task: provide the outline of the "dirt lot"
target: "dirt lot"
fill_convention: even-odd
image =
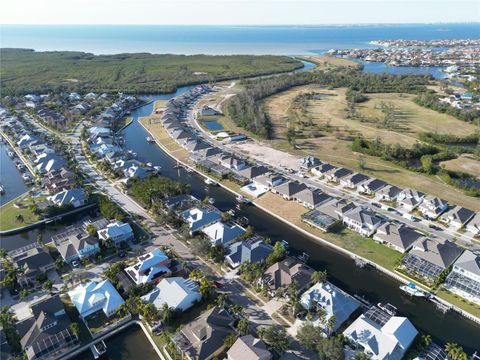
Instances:
[[[464,154],[456,159],[451,160],[440,163],[444,165],[447,170],[464,172],[475,176],[480,179],[480,159],[476,158],[472,155],[468,154]]]

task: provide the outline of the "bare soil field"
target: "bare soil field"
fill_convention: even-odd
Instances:
[[[476,158],[472,155],[468,154],[464,154],[458,158],[447,161],[441,163],[447,170],[464,172],[475,176],[480,179],[480,159]]]

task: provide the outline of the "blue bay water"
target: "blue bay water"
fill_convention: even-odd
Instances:
[[[42,51],[49,50],[66,50],[91,52],[97,54],[108,54],[128,52],[140,52],[186,54],[271,54],[294,55],[320,53],[333,48],[361,48],[370,47],[369,42],[373,40],[390,39],[435,39],[480,38],[480,23],[470,24],[434,24],[400,25],[340,26],[154,26],[88,25],[4,25],[0,27],[0,47],[29,48]]]

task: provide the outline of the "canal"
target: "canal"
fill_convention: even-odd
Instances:
[[[0,196],[0,206],[1,206],[29,190],[29,187],[25,183],[22,178],[21,173],[17,170],[14,159],[10,158],[7,153],[10,147],[2,141],[0,143],[0,183],[4,189],[4,194]]]
[[[455,342],[462,345],[469,352],[480,348],[480,326],[451,311],[445,314],[437,310],[433,304],[423,299],[415,299],[407,297],[399,290],[399,282],[372,268],[368,267],[361,269],[357,267],[352,259],[342,253],[320,243],[283,223],[254,206],[247,206],[240,212],[236,212],[241,216],[246,216],[257,233],[273,240],[287,240],[295,253],[307,252],[310,256],[309,265],[316,269],[327,269],[329,280],[333,283],[351,294],[357,294],[364,297],[373,303],[382,302],[388,302],[397,307],[402,315],[407,316],[420,331],[431,334],[433,338],[443,342]],[[162,175],[190,184],[191,194],[201,199],[207,196],[215,198],[215,204],[220,210],[225,211],[235,207],[236,203],[235,196],[229,192],[219,187],[209,187],[205,185],[203,178],[194,173],[189,173],[182,169],[175,169],[176,162],[155,144],[146,143],[145,139],[148,134],[138,122],[138,117],[147,116],[151,113],[153,105],[149,104],[132,112],[131,116],[134,120],[124,131],[125,147],[137,153],[138,159],[143,162],[149,162],[162,167]],[[162,95],[149,97],[153,100],[166,97]],[[189,88],[181,88],[175,95],[185,92]]]

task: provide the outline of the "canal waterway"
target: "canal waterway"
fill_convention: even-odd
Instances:
[[[461,344],[467,350],[472,351],[480,348],[480,326],[451,311],[445,314],[437,310],[433,304],[423,299],[415,299],[407,297],[399,290],[399,282],[376,270],[368,267],[361,269],[357,267],[352,259],[342,253],[320,243],[271,216],[254,206],[246,206],[238,215],[247,217],[257,233],[273,240],[287,240],[293,252],[301,253],[306,251],[310,256],[309,265],[316,269],[327,270],[329,279],[333,283],[351,294],[357,294],[364,297],[373,303],[382,302],[388,302],[396,306],[401,314],[408,317],[419,330],[431,334],[434,339],[443,342],[455,342]],[[133,123],[124,130],[125,147],[137,153],[138,159],[143,162],[151,162],[162,167],[162,175],[188,183],[192,194],[198,198],[202,199],[207,196],[215,198],[215,204],[220,210],[225,211],[235,207],[236,203],[235,196],[226,190],[219,187],[209,187],[205,185],[203,178],[194,173],[189,173],[182,169],[175,169],[176,162],[155,144],[147,143],[145,139],[148,133],[137,121],[138,117],[147,116],[151,113],[153,105],[149,104],[132,112]],[[177,91],[177,95],[189,89],[183,88]],[[149,97],[155,100],[166,96],[162,96]]]
[[[4,194],[0,196],[0,206],[6,203],[24,193],[28,191],[29,187],[25,183],[22,178],[21,173],[17,170],[16,166],[15,161],[8,156],[7,152],[10,147],[6,144],[4,142],[0,142],[0,183],[4,189]]]

